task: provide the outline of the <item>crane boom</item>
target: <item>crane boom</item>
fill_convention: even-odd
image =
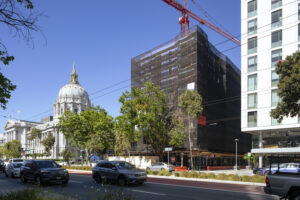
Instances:
[[[182,17],[181,17],[179,22],[181,25],[181,31],[186,33],[189,26],[189,22],[188,17],[190,17],[197,21],[201,24],[204,25],[218,33],[222,35],[226,38],[232,41],[238,45],[241,45],[240,41],[224,31],[223,31],[218,27],[205,20],[197,15],[186,8],[186,3],[185,1],[185,6],[182,5],[175,0],[161,0],[164,2],[173,7],[182,13]]]

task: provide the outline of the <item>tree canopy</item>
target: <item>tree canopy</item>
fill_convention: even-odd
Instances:
[[[280,122],[282,121],[284,116],[288,117],[289,116],[294,117],[300,113],[300,52],[297,52],[290,56],[287,56],[284,61],[279,61],[276,65],[276,72],[279,76],[278,91],[278,95],[281,99],[276,108],[271,111],[271,116],[276,119]]]
[[[182,112],[186,115],[187,115],[188,121],[188,134],[189,146],[191,161],[191,168],[193,169],[192,149],[191,132],[191,117],[199,117],[201,114],[203,110],[202,103],[202,98],[198,92],[196,91],[186,90],[185,92],[180,95],[178,105]]]
[[[40,28],[37,26],[37,22],[41,14],[37,12],[33,12],[34,6],[31,0],[0,0],[0,23],[1,27],[7,27],[7,30],[11,33],[13,37],[23,38],[27,43],[32,42],[32,37],[31,32],[39,32]],[[16,86],[0,72],[0,106],[4,109],[6,109],[6,105],[11,96],[11,92],[15,90]],[[0,71],[1,69],[1,64],[7,65],[14,60],[14,56],[9,54],[6,46],[1,39],[1,34],[0,37]],[[5,31],[2,28],[1,33]]]
[[[180,146],[182,143],[181,139],[179,142],[178,132],[180,128],[175,129],[172,123],[172,117],[169,112],[166,100],[166,95],[162,92],[158,86],[156,86],[151,82],[146,82],[143,88],[132,88],[131,92],[125,91],[118,101],[122,104],[120,113],[123,114],[117,118],[117,124],[119,125],[120,129],[126,136],[129,140],[131,142],[137,141],[142,138],[150,145],[153,153],[160,156],[162,158],[164,149],[172,140],[172,145],[176,146]],[[173,138],[177,137],[177,139]]]
[[[20,141],[16,140],[12,140],[12,141],[5,143],[5,144],[3,148],[3,154],[8,158],[17,158],[21,157],[21,153],[20,150],[21,146]]]
[[[51,150],[53,147],[55,143],[55,138],[51,132],[49,133],[48,133],[47,137],[40,143],[42,143],[44,147],[45,153],[46,156],[50,156],[51,154]]]
[[[60,118],[59,125],[64,135],[73,146],[76,146],[82,149],[88,148],[89,152],[96,153],[102,153],[109,149],[113,148],[114,138],[114,122],[112,117],[103,109],[98,106],[91,109],[87,109],[79,114],[66,111]]]

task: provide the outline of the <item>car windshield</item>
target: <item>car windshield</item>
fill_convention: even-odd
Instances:
[[[22,163],[14,163],[13,166],[15,168],[20,168],[22,165]]]
[[[36,163],[39,169],[40,168],[58,168],[58,166],[55,162],[51,161],[37,161]]]
[[[119,162],[115,164],[118,168],[130,169],[134,169],[135,167],[135,166],[129,163],[125,162]]]

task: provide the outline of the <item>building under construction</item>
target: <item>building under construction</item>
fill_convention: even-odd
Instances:
[[[203,100],[203,114],[202,120],[206,118],[206,122],[198,124],[198,119],[193,119],[191,124],[192,130],[191,138],[192,142],[193,155],[215,157],[219,154],[226,155],[232,157],[235,152],[235,138],[239,138],[238,147],[239,154],[248,152],[251,147],[251,136],[241,133],[240,120],[240,116],[241,112],[240,107],[241,99],[240,70],[224,55],[217,50],[208,40],[206,33],[198,26],[195,26],[190,29],[188,34],[179,34],[176,38],[138,56],[131,59],[131,84],[133,88],[142,87],[146,81],[150,81],[159,86],[166,94],[170,110],[173,112],[177,109],[178,101],[178,97],[187,89],[198,91]],[[147,143],[141,140],[134,149],[139,152],[150,152]],[[187,141],[184,148],[178,151],[184,152],[190,148]]]

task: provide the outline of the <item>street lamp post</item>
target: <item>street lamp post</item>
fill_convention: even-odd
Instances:
[[[236,155],[235,168],[236,173],[238,169],[237,166],[238,168],[237,163],[237,157],[238,143],[239,139],[235,138],[237,139],[234,139],[234,140],[236,144]]]

